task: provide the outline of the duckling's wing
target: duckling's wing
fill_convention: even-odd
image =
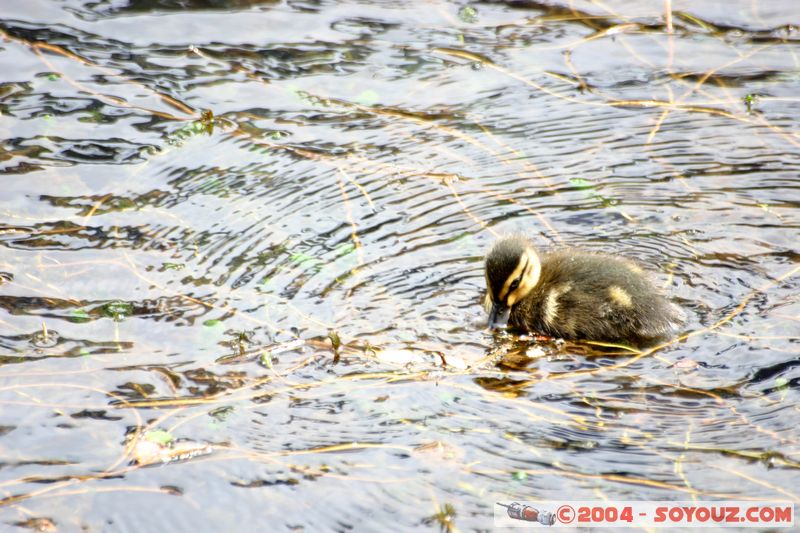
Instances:
[[[570,280],[573,290],[563,296],[564,309],[571,308],[572,315],[576,321],[576,333],[581,337],[635,342],[656,340],[670,337],[685,319],[683,311],[665,299],[648,277],[635,263],[614,256],[573,251],[552,254],[546,263],[550,275],[561,280]]]

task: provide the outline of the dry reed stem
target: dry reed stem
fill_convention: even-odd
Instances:
[[[133,85],[164,101],[165,103],[189,116],[182,118],[166,113],[130,105],[120,98],[100,94],[75,82],[70,79],[70,83],[77,88],[103,100],[107,99],[118,105],[141,110],[154,115],[171,120],[185,120],[199,117],[198,113],[188,105],[168,95],[159,92],[144,84],[131,80],[93,62],[60,46],[40,41],[31,41],[21,38],[12,36],[0,28],[0,37],[12,42],[23,45],[33,50],[36,55],[55,72],[59,72],[65,79],[69,79],[65,74],[59,71],[45,58],[41,52],[46,51],[64,57],[101,72],[105,76],[117,78],[128,84]]]
[[[346,218],[351,228],[351,239],[356,250],[359,268],[363,266],[364,262],[362,243],[358,235],[358,229],[352,213],[352,208],[350,204],[350,199],[344,186],[340,178],[336,180],[339,187],[343,202]]]

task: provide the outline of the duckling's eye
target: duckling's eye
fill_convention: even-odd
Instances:
[[[521,277],[516,279],[511,283],[509,290],[512,291],[516,289],[519,285],[521,281]]]

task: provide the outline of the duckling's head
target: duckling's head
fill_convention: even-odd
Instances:
[[[497,241],[487,255],[485,262],[485,273],[487,285],[487,306],[489,310],[489,328],[502,328],[506,327],[512,307],[530,293],[538,282],[541,272],[541,264],[538,256],[532,244],[527,238],[519,236],[509,236]]]

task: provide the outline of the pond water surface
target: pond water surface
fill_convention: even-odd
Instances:
[[[800,126],[800,11],[795,0],[445,2],[193,0],[2,0],[0,28],[0,530],[80,531],[266,531],[491,530],[496,500],[756,500],[800,502]],[[484,330],[482,257],[498,234],[525,231],[543,248],[569,245],[638,259],[689,317],[679,340],[644,352],[579,343],[542,342]]]

